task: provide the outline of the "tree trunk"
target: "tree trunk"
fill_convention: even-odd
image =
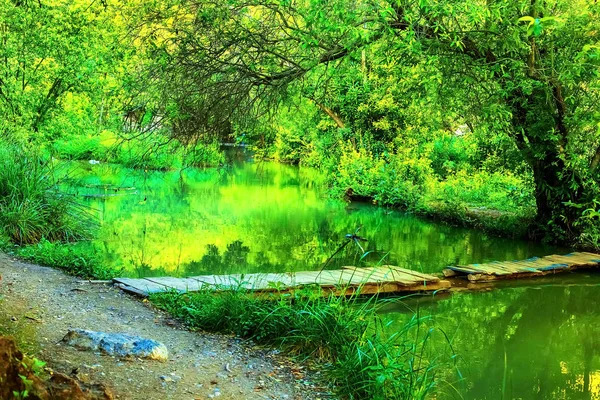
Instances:
[[[573,238],[578,234],[573,226],[581,211],[567,203],[579,204],[585,197],[584,189],[585,185],[580,174],[572,167],[565,163],[565,145],[568,133],[563,121],[564,111],[548,100],[547,92],[539,88],[529,95],[517,92],[509,100],[513,115],[513,136],[517,145],[523,156],[532,169],[535,186],[535,198],[537,207],[535,236],[539,235],[539,230],[549,233],[555,239],[559,236],[566,238]]]
[[[531,164],[535,185],[535,197],[537,209],[536,220],[536,226],[546,231],[553,230],[552,237],[562,236],[566,239],[572,239],[580,233],[574,224],[581,215],[581,209],[573,206],[572,204],[578,205],[584,203],[589,196],[585,189],[591,185],[586,185],[580,175],[574,170],[565,164],[558,152],[546,152],[543,158],[537,159]]]

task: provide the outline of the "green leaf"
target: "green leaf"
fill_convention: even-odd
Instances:
[[[532,23],[535,19],[533,17],[529,16],[525,16],[518,19],[519,22],[527,22]]]
[[[539,19],[536,19],[533,25],[533,32],[534,36],[538,36],[542,33],[543,27]]]

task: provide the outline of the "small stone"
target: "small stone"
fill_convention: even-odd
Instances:
[[[165,345],[157,341],[140,337],[117,333],[110,333],[98,332],[80,329],[74,329],[69,331],[62,340],[66,344],[82,350],[100,351],[109,355],[121,357],[134,357],[152,359],[162,361],[168,361],[168,351]]]

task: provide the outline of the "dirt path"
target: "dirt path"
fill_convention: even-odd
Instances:
[[[14,336],[23,350],[47,362],[51,369],[70,375],[75,375],[84,382],[103,383],[111,388],[117,398],[146,400],[163,399],[315,399],[319,397],[317,389],[305,380],[301,369],[277,352],[253,348],[236,338],[188,331],[164,314],[108,285],[80,283],[74,278],[52,269],[19,262],[0,253],[0,333]],[[163,342],[169,349],[169,361],[164,363],[145,360],[121,360],[110,356],[76,350],[59,343],[70,327],[110,332],[119,332],[143,336]]]

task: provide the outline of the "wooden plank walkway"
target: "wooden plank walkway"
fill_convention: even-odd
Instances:
[[[534,277],[581,268],[600,267],[600,255],[592,253],[582,252],[578,252],[565,255],[552,255],[539,258],[535,257],[526,260],[497,262],[499,261],[482,264],[471,264],[463,266],[450,266],[444,269],[443,273],[446,278],[457,277],[465,277],[472,282],[487,282],[502,279],[517,279]]]
[[[334,293],[338,295],[350,295],[358,292],[362,294],[419,292],[441,290],[450,288],[450,283],[435,276],[393,266],[380,266],[367,268],[345,267],[338,270],[308,271],[288,273],[272,273],[217,275],[196,276],[184,278],[162,277],[137,279],[125,278],[117,278],[113,280],[119,287],[125,291],[144,296],[151,294],[172,290],[183,292],[212,288],[222,290],[241,288],[257,292],[288,292],[308,286],[316,285],[325,293]]]
[[[176,290],[181,292],[194,291],[209,288],[221,290],[240,288],[256,292],[290,292],[308,286],[317,286],[325,293],[333,293],[337,295],[391,293],[431,292],[448,289],[452,286],[451,279],[460,287],[456,279],[467,279],[472,283],[492,281],[502,279],[516,279],[536,277],[581,268],[600,267],[600,255],[591,253],[580,252],[563,255],[551,255],[540,258],[536,257],[530,259],[446,267],[443,271],[444,280],[434,275],[421,273],[416,271],[388,265],[377,267],[361,268],[348,266],[337,270],[309,271],[286,273],[265,273],[193,276],[184,278],[162,277],[137,279],[125,278],[116,278],[112,280],[123,290],[144,296],[170,290]]]

